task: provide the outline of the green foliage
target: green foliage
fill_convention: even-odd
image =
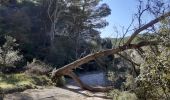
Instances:
[[[18,46],[17,45],[15,42],[17,41],[13,38],[9,36],[7,36],[5,37],[6,41],[2,47],[0,47],[0,66],[1,70],[9,69],[7,68],[10,67],[15,67],[16,62],[18,62],[22,59],[22,55],[19,55],[19,51],[18,50],[14,50],[14,47]]]
[[[0,6],[0,34],[7,34],[15,38],[16,38],[18,44],[25,59],[30,62],[34,58],[47,62],[57,67],[62,66],[74,60],[79,58],[82,53],[87,52],[86,55],[99,49],[100,45],[100,38],[98,29],[106,26],[109,24],[103,18],[109,15],[111,11],[107,4],[98,5],[101,0],[89,0],[85,2],[82,0],[61,0],[61,2],[54,0],[50,8],[49,5],[50,0],[15,0],[12,2],[5,1],[5,3]],[[55,21],[54,26],[55,24],[55,33],[54,40],[55,41],[51,42],[51,33],[52,25],[49,15],[53,13],[58,6],[60,11],[61,9],[61,14],[57,17],[58,21]],[[84,47],[81,51],[80,49],[83,45]],[[85,48],[87,45],[88,49]],[[48,9],[50,11],[47,13]]]
[[[124,88],[128,90],[134,90],[136,87],[135,80],[134,76],[133,76],[129,74],[126,76],[126,81],[124,83]]]
[[[136,89],[136,94],[137,94],[139,98],[144,98],[157,100],[164,99],[168,100],[170,98],[169,93],[170,87],[170,77],[169,79],[170,71],[170,59],[169,36],[170,35],[169,32],[170,31],[168,27],[169,27],[169,22],[168,24],[166,20],[160,26],[160,31],[159,29],[160,34],[152,35],[154,36],[150,37],[152,40],[156,40],[160,42],[160,45],[158,46],[150,46],[150,49],[149,47],[145,50],[144,59],[145,62],[140,66],[140,74],[136,79],[136,83],[138,86]]]
[[[47,15],[42,15],[43,9],[43,7],[41,10],[41,5],[38,5],[33,2],[29,0],[20,0],[23,2],[17,2],[14,4],[12,4],[0,6],[0,29],[0,34],[7,34],[15,38],[16,39],[18,44],[20,44],[19,46],[22,51],[23,54],[25,59],[30,61],[34,58],[44,59],[44,58],[46,55],[48,49],[47,45],[48,47],[49,40],[48,42],[48,37],[45,33],[46,31],[43,25],[46,20],[43,18]],[[40,17],[41,15],[42,17]]]
[[[65,86],[66,82],[66,81],[64,76],[60,76],[62,77],[57,78],[55,83],[57,87],[58,86]]]
[[[112,90],[109,94],[109,96],[113,97],[113,100],[138,100],[137,95],[136,97],[135,93],[131,93],[127,91],[124,91],[122,92],[116,89]]]
[[[140,74],[137,79],[137,82],[139,86],[139,90],[142,92],[143,91],[145,99],[146,98],[154,98],[159,100],[161,98],[165,98],[165,99],[169,98],[169,92],[168,92],[170,88],[169,89],[170,81],[169,77],[170,71],[169,73],[170,67],[170,52],[169,48],[161,46],[160,47],[160,52],[157,54],[155,54],[149,50],[145,54],[146,58],[145,63],[142,64],[140,68]],[[138,96],[141,96],[141,93],[139,93],[140,95]]]
[[[57,67],[59,67],[69,63],[88,54],[92,52],[98,51],[100,46],[100,42],[101,40],[99,35],[100,33],[97,29],[107,26],[107,22],[102,19],[110,14],[110,8],[105,4],[98,6],[100,0],[91,0],[85,1],[85,2],[81,0],[73,1],[67,1],[61,0],[61,2],[56,1],[52,1],[52,5],[50,7],[49,11],[49,15],[53,14],[57,8],[61,14],[57,15],[59,13],[55,13],[57,17],[51,19],[54,23],[51,24],[55,26],[55,30],[52,44],[54,44],[49,47],[49,55],[46,56],[45,59],[52,64]],[[52,32],[48,33],[51,37],[53,30],[51,30]],[[47,6],[42,6],[47,9],[49,7]],[[44,2],[49,2],[45,0]]]
[[[13,92],[22,91],[26,89],[32,88],[36,88],[36,86],[46,86],[51,85],[53,84],[50,79],[46,76],[42,75],[44,76],[29,76],[23,73],[13,74],[4,74],[0,73],[0,84],[1,94],[2,92],[5,93]]]
[[[53,68],[49,65],[39,60],[33,59],[34,60],[30,63],[27,63],[26,69],[26,73],[30,75],[49,75],[49,72],[52,71]]]
[[[120,46],[127,42],[127,41],[130,37],[128,35],[127,37],[121,38],[111,38],[113,46],[115,47]],[[142,38],[147,35],[145,34],[146,35],[140,34],[136,37],[135,37],[133,41],[131,42],[135,44],[140,42],[141,41],[141,37]]]
[[[170,98],[170,91],[169,93],[170,87],[170,77],[169,79],[170,71],[170,44],[169,46],[170,40],[170,36],[169,31],[170,33],[169,26],[169,19],[164,20],[159,27],[161,29],[159,29],[157,34],[153,34],[147,33],[140,35],[134,42],[136,43],[140,41],[148,41],[148,40],[160,42],[158,46],[149,46],[141,48],[142,50],[141,55],[140,53],[141,58],[140,62],[137,64],[140,64],[140,68],[139,66],[140,71],[138,76],[133,76],[128,72],[130,74],[125,74],[126,76],[126,80],[122,86],[121,90],[125,90],[136,94],[137,97],[141,100],[169,100]],[[136,61],[137,60],[136,57],[140,54],[135,54],[132,61]],[[119,92],[117,91],[113,93],[111,94],[119,94]],[[115,80],[118,77],[114,75],[113,74]],[[117,65],[120,63],[114,63]],[[111,96],[114,98],[115,96],[116,95]],[[117,40],[120,41],[120,39]],[[132,52],[129,53],[132,54]],[[119,61],[122,62],[124,61]]]
[[[69,63],[70,62],[76,59],[75,54],[75,41],[73,40],[68,37],[63,36],[59,36],[55,38],[55,44],[54,42],[53,47],[50,48],[50,51],[46,58],[48,62],[49,63],[56,67],[60,67],[64,65]]]

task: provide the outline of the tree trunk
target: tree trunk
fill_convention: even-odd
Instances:
[[[105,87],[99,88],[95,87],[91,87],[85,84],[72,72],[74,68],[75,69],[79,67],[79,66],[88,62],[97,58],[110,55],[112,54],[116,54],[122,51],[129,49],[135,49],[139,48],[143,46],[146,46],[150,44],[151,45],[157,45],[158,43],[154,41],[152,42],[141,42],[135,45],[136,44],[130,44],[127,46],[125,45],[115,49],[111,49],[103,51],[88,55],[87,56],[77,60],[56,70],[55,68],[52,72],[52,80],[54,80],[57,78],[55,77],[60,77],[64,75],[67,75],[74,79],[75,82],[82,88],[90,91],[97,92],[105,92],[111,89],[111,87],[107,87],[103,88]]]
[[[127,45],[121,46],[119,47],[114,49],[110,49],[102,51],[92,54],[90,54],[86,56],[71,63],[67,65],[65,65],[65,66],[58,69],[56,70],[55,68],[52,72],[52,79],[54,78],[55,80],[55,77],[59,77],[63,75],[67,75],[67,74],[72,72],[72,70],[77,68],[81,65],[86,63],[97,58],[104,57],[102,56],[107,56],[112,54],[116,54],[122,51],[129,49],[135,49],[139,48],[143,46],[152,45],[157,45],[158,43],[154,41],[150,42],[141,42],[137,44],[130,44],[126,46]]]

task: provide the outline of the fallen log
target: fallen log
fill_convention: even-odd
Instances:
[[[52,79],[55,79],[55,77],[59,77],[64,75],[68,75],[67,74],[72,72],[74,68],[75,69],[79,67],[79,66],[88,62],[97,58],[104,57],[102,56],[107,56],[112,54],[116,54],[125,50],[131,49],[135,49],[139,48],[143,46],[151,45],[155,45],[159,44],[155,41],[147,42],[143,41],[145,42],[141,42],[137,44],[132,44],[121,46],[117,48],[114,49],[110,49],[102,51],[92,54],[90,54],[86,56],[71,63],[67,65],[65,65],[65,66],[58,69],[54,69],[52,73]]]
[[[88,85],[83,83],[73,72],[73,69],[75,69],[79,67],[81,65],[97,58],[110,55],[112,54],[116,54],[122,51],[129,49],[135,49],[139,48],[143,46],[146,46],[150,44],[151,45],[157,45],[158,43],[154,41],[150,42],[141,42],[137,44],[131,44],[127,46],[120,46],[119,48],[111,49],[103,51],[88,55],[89,56],[84,57],[73,62],[67,65],[66,65],[63,67],[56,70],[56,69],[53,70],[52,75],[52,79],[53,81],[57,80],[55,79],[64,75],[70,76],[81,88],[87,90],[95,92],[106,92],[113,88],[111,87],[94,87],[88,86]]]

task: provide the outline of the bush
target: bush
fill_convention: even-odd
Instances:
[[[65,80],[64,76],[60,76],[62,77],[57,78],[55,83],[57,87],[58,86],[64,86],[66,84],[66,80]]]
[[[53,69],[50,65],[46,64],[43,62],[39,60],[33,59],[33,61],[31,63],[27,64],[25,73],[31,76],[36,82],[35,84],[42,85],[47,83],[48,82],[47,80],[51,81],[50,79],[45,76],[50,76],[50,73],[52,70]],[[64,86],[66,81],[65,80],[64,76],[58,78],[54,81],[52,82],[57,86]]]
[[[169,78],[170,72],[170,51],[169,47],[162,46],[158,46],[159,50],[158,52],[160,53],[156,54],[149,49],[145,52],[145,63],[141,64],[140,69],[140,73],[138,77],[136,79],[137,88],[135,88],[135,91],[139,99],[140,98],[144,98],[158,100],[169,100],[170,96],[169,97],[170,91],[170,76]]]
[[[9,36],[7,36],[5,37],[6,41],[0,48],[0,69],[3,73],[4,72],[8,71],[8,69],[17,67],[14,65],[18,64],[16,63],[22,60],[21,59],[24,57],[21,55],[19,55],[19,51],[18,50],[14,50],[18,44],[14,43],[17,41],[15,39]]]
[[[52,71],[53,68],[49,65],[44,63],[45,62],[43,62],[39,60],[33,59],[33,61],[31,63],[27,64],[26,69],[26,73],[30,74],[43,75],[48,75],[50,71]]]
[[[34,76],[30,76],[23,73],[10,74],[6,74],[0,73],[0,94],[7,93],[17,92],[22,91],[26,89],[35,88],[38,86],[46,86],[53,85],[53,84],[50,79],[46,76],[45,75],[37,76],[39,75]]]
[[[129,91],[124,91],[122,92],[116,89],[114,90],[112,90],[109,94],[113,99],[114,100],[138,100],[137,96],[136,95],[136,94],[128,92]]]

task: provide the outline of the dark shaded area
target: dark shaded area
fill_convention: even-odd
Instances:
[[[101,43],[102,39],[100,37],[100,33],[97,29],[103,28],[109,24],[101,19],[109,15],[111,11],[107,4],[103,4],[97,7],[99,1],[95,1],[87,4],[87,8],[92,9],[92,4],[96,9],[85,11],[78,6],[74,5],[67,7],[67,2],[74,3],[71,1],[62,1],[63,5],[58,4],[62,9],[61,11],[63,12],[59,18],[59,20],[56,24],[56,28],[57,32],[61,33],[61,35],[56,34],[52,43],[51,40],[51,30],[52,24],[50,19],[49,14],[55,11],[55,3],[58,3],[54,1],[49,13],[47,10],[49,6],[48,4],[49,0],[36,0],[33,2],[28,0],[24,0],[20,2],[16,0],[5,0],[7,1],[2,0],[0,4],[0,47],[5,43],[4,37],[7,35],[14,37],[18,41],[16,41],[19,45],[16,49],[20,51],[24,58],[22,62],[16,65],[19,66],[24,66],[27,62],[31,62],[35,58],[50,64],[54,67],[58,68],[69,63],[73,61],[89,54],[94,50],[100,50],[99,47],[106,44]],[[83,68],[88,71],[93,70],[98,70],[97,66],[94,61],[94,65],[90,63],[82,66],[89,66],[89,68]],[[7,72],[13,71],[13,69],[9,69]],[[98,22],[94,22],[97,18]],[[65,35],[66,32],[69,35]],[[78,17],[73,17],[78,15]],[[64,33],[62,33],[63,31],[64,29]]]

